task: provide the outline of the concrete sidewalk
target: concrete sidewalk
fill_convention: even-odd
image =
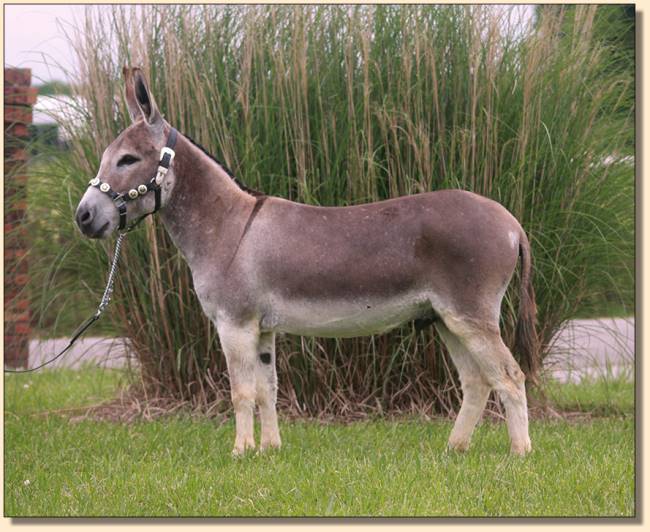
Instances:
[[[88,337],[82,337],[63,355],[47,367],[58,367],[77,368],[84,364],[90,364],[105,368],[118,368],[126,365],[127,347],[125,342],[122,338]],[[44,340],[31,340],[29,346],[29,367],[35,367],[52,358],[63,349],[70,342],[67,338]],[[132,356],[132,363],[136,362]]]
[[[591,320],[572,320],[554,339],[551,346],[551,351],[544,363],[546,369],[555,378],[563,382],[577,382],[586,376],[590,378],[620,376],[633,380],[635,361],[635,319],[632,317],[612,319],[607,318]]]
[[[545,368],[555,378],[561,381],[579,381],[582,377],[617,376],[621,375],[632,379],[634,375],[634,318],[623,318],[619,319],[573,320],[561,331],[552,342],[551,353],[545,361]],[[91,363],[100,367],[113,368],[125,366],[127,350],[124,340],[98,337],[82,338],[64,355],[50,366],[76,368],[83,363]],[[30,368],[51,358],[67,345],[68,339],[57,339],[42,341],[34,340],[30,341]],[[137,362],[132,358],[132,364]]]

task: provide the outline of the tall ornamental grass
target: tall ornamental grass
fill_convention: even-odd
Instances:
[[[633,168],[621,160],[634,134],[633,72],[615,68],[616,54],[592,32],[597,6],[577,6],[567,33],[564,10],[541,11],[538,22],[526,30],[503,9],[463,6],[150,6],[106,6],[99,12],[92,10],[73,36],[78,60],[75,89],[82,118],[70,124],[71,151],[54,154],[32,187],[31,215],[40,244],[34,248],[37,285],[32,294],[42,319],[52,321],[74,309],[91,308],[101,295],[112,245],[81,238],[73,225],[73,211],[90,177],[95,176],[103,150],[129,122],[123,95],[122,65],[142,65],[165,118],[225,162],[242,182],[269,194],[318,205],[349,205],[446,188],[470,189],[501,202],[521,221],[532,243],[541,340],[544,346],[585,301],[604,290],[626,303],[632,300],[634,239]],[[114,333],[128,339],[142,370],[133,374],[134,390],[151,398],[174,399],[217,412],[228,395],[227,375],[214,328],[203,315],[195,295],[189,270],[155,217],[128,237],[109,319]],[[409,323],[385,335],[347,340],[281,336],[278,343],[279,401],[286,412],[311,415],[354,415],[403,411],[451,413],[461,397],[452,365],[432,327],[419,332]],[[507,342],[512,346],[519,284],[516,278],[503,304],[502,327]]]

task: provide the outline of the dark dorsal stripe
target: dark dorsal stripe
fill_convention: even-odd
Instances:
[[[188,139],[191,143],[220,166],[231,178],[237,185],[240,189],[256,197],[261,196],[266,196],[263,192],[253,189],[247,186],[237,179],[233,173],[225,164],[210,153],[201,145],[199,144],[186,134],[183,134],[184,137]]]
[[[261,195],[256,197],[256,202],[248,218],[241,235],[237,243],[237,245],[226,267],[226,271],[228,270],[238,252],[239,248],[253,221],[259,211],[263,205],[268,196],[265,195]]]

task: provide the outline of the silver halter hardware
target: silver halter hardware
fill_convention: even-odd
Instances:
[[[155,177],[156,184],[160,186],[169,169],[169,166],[165,167],[166,166],[159,165],[157,170],[156,179]],[[160,158],[161,161],[165,160],[165,154],[169,155],[169,161],[168,165],[171,163],[175,156],[175,151],[166,146],[161,149]]]

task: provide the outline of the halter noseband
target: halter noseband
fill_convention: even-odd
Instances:
[[[103,193],[107,194],[117,207],[119,214],[119,225],[118,230],[123,230],[126,226],[126,202],[137,199],[151,191],[155,192],[155,207],[153,211],[144,215],[135,221],[126,231],[130,230],[145,217],[158,211],[161,206],[161,185],[175,155],[174,148],[177,138],[178,131],[173,127],[169,134],[165,147],[162,148],[156,174],[152,177],[148,183],[141,184],[136,188],[131,189],[126,193],[118,193],[113,190],[108,183],[103,182],[97,177],[91,180],[87,185],[97,188]]]

